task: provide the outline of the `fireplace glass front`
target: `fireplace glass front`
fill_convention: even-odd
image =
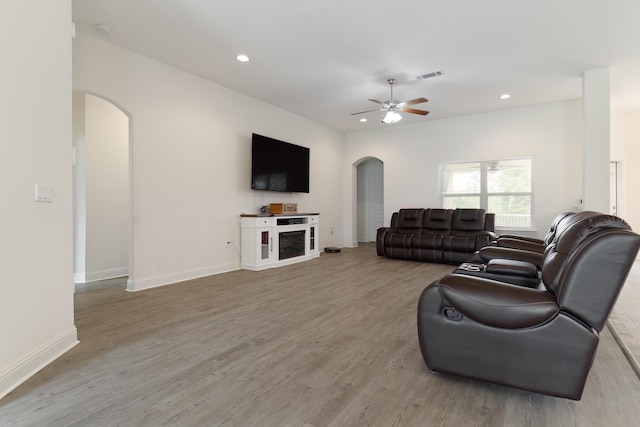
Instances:
[[[282,260],[299,256],[305,255],[305,230],[300,230],[296,231],[279,232],[279,260]]]

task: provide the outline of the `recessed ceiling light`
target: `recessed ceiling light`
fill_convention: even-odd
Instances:
[[[361,117],[360,122],[367,122],[367,119],[366,118],[362,118]]]
[[[241,54],[239,54],[236,58],[238,61],[243,62],[249,62],[250,60],[250,59],[247,55]]]
[[[499,97],[501,100],[505,100],[510,98],[511,96],[511,94],[506,93],[504,94],[503,94]]]

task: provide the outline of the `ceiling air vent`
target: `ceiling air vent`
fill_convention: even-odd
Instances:
[[[426,79],[442,75],[443,73],[443,71],[435,71],[437,72],[433,72],[417,76],[417,79],[420,80]]]

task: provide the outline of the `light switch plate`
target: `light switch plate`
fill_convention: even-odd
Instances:
[[[53,192],[52,187],[45,186],[37,184],[35,186],[35,202],[47,202],[51,203],[53,200]]]

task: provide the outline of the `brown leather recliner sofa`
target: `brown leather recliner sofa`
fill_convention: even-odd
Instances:
[[[540,270],[548,246],[564,232],[569,227],[585,218],[595,214],[602,215],[598,212],[588,211],[583,211],[579,212],[568,212],[558,215],[554,220],[545,238],[538,243],[533,239],[529,239],[522,237],[501,235],[487,246],[480,249],[469,258],[467,262],[476,263],[487,263],[493,259],[525,261],[533,264]]]
[[[469,275],[450,274],[430,284],[421,294],[418,306],[418,336],[423,357],[428,369],[549,395],[580,400],[599,343],[599,334],[614,305],[640,247],[640,239],[622,219],[592,212],[578,216],[548,247],[543,261],[539,288],[531,288]]]
[[[495,215],[483,209],[433,209],[415,208],[413,209],[401,209],[392,215],[390,227],[382,227],[377,230],[376,245],[378,255],[393,258],[418,261],[458,264],[467,260],[472,254],[488,244],[497,237],[495,233]]]
[[[555,217],[548,231],[543,239],[539,239],[531,237],[527,237],[516,235],[510,235],[506,234],[500,235],[489,245],[492,246],[525,250],[543,253],[545,249],[554,239],[559,226],[569,216],[574,214],[574,212],[564,212]]]

